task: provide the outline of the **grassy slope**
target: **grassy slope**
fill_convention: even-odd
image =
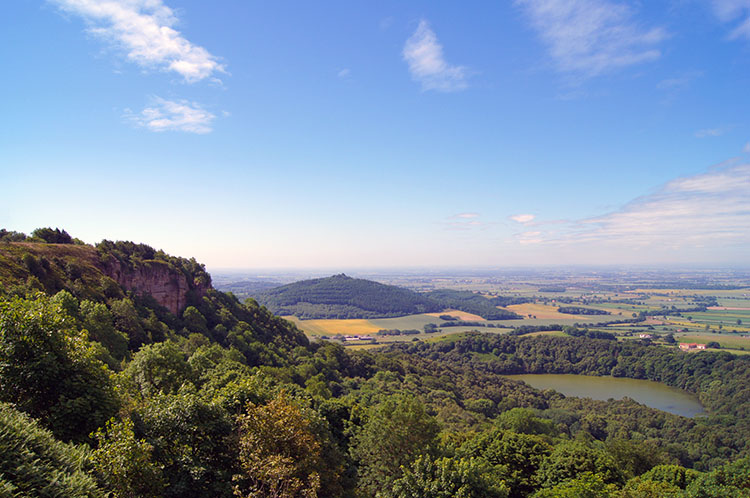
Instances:
[[[32,255],[37,263],[44,268],[43,275],[40,279],[48,292],[60,289],[49,288],[69,279],[70,272],[75,272],[77,278],[82,281],[81,286],[90,290],[99,287],[104,274],[99,267],[100,263],[99,255],[96,248],[86,245],[32,243],[18,242],[20,243],[0,243],[0,284],[6,289],[14,285],[25,282],[33,275],[32,270],[24,260],[25,255]]]

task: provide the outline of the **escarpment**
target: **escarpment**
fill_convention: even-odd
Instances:
[[[140,295],[150,295],[160,304],[175,314],[181,312],[187,305],[190,294],[197,298],[203,297],[206,291],[211,287],[210,282],[206,283],[197,280],[190,281],[184,273],[170,266],[167,262],[156,260],[150,260],[144,261],[134,268],[125,265],[116,259],[112,258],[104,263],[102,268],[105,274],[125,289]]]
[[[141,296],[150,296],[159,304],[174,314],[180,314],[184,308],[200,300],[212,286],[210,276],[196,260],[172,256],[146,245],[120,241],[114,242],[104,240],[95,246],[84,244],[65,244],[34,242],[0,242],[0,286],[13,293],[23,294],[40,290],[51,295],[65,289],[80,298],[97,300],[122,297],[128,291]]]

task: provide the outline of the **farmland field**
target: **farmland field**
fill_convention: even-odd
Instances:
[[[485,319],[478,315],[458,310],[450,309],[437,313],[429,313],[425,315],[437,318],[441,315],[449,315],[463,321],[485,321]]]
[[[660,342],[664,335],[673,333],[679,342],[718,342],[723,349],[740,353],[750,352],[750,341],[739,334],[750,334],[750,294],[747,289],[663,289],[644,287],[632,287],[628,290],[588,288],[587,283],[579,281],[568,285],[550,285],[516,282],[492,286],[475,279],[464,279],[451,285],[447,281],[423,279],[411,287],[423,290],[434,288],[457,288],[479,292],[487,297],[498,295],[531,299],[526,303],[511,305],[504,308],[523,317],[516,320],[486,320],[476,314],[450,309],[439,312],[409,315],[395,318],[361,319],[320,319],[304,320],[289,318],[312,338],[323,336],[358,335],[373,336],[377,342],[371,346],[415,340],[438,340],[442,337],[456,337],[466,332],[475,330],[486,333],[504,333],[521,326],[547,326],[551,325],[584,327],[588,324],[601,332],[614,332],[620,340],[639,340],[639,334],[647,332],[655,335],[653,340]],[[558,311],[559,306],[579,306],[607,311],[608,315],[563,314]],[[439,317],[446,314],[466,322],[476,322],[477,325],[446,326],[447,322]],[[376,335],[379,330],[419,331],[419,333],[399,335]],[[426,334],[423,329],[428,323],[438,326],[438,332]],[[562,331],[543,331],[532,334],[557,335]],[[365,345],[355,342],[347,342],[347,346],[359,347]],[[616,321],[631,321],[632,323],[604,325]],[[540,289],[557,288],[561,290],[549,292]]]
[[[545,319],[566,320],[583,321],[588,322],[593,320],[593,315],[577,315],[560,313],[557,306],[537,303],[525,303],[523,304],[507,306],[507,309],[527,318],[531,315],[537,319]],[[597,320],[604,317],[604,315],[599,315],[595,317]]]
[[[445,322],[432,314],[418,314],[395,318],[368,319],[325,319],[303,320],[293,316],[285,316],[284,318],[291,321],[312,338],[323,336],[356,335],[365,335],[375,337],[379,344],[410,341],[415,338],[424,339],[456,334],[476,330],[494,333],[505,333],[509,331],[510,327],[493,328],[470,326],[443,327],[439,332],[429,334],[423,333],[424,325],[431,323],[439,326]],[[380,330],[419,330],[420,334],[408,335],[379,336],[375,334]],[[521,324],[521,320],[511,320],[503,322],[511,322],[517,325]],[[481,319],[472,321],[481,321],[487,323],[502,323],[498,321],[486,321]],[[473,315],[465,313],[467,319]],[[452,312],[445,312],[452,315],[457,316]]]
[[[339,320],[329,319],[307,320],[301,320],[293,316],[287,316],[283,318],[291,321],[305,332],[313,336],[330,335],[369,335],[377,332],[381,328],[374,325],[367,320],[363,319],[351,319]]]
[[[750,337],[746,337],[734,335],[722,334],[711,334],[689,333],[682,333],[678,334],[675,334],[675,338],[681,343],[700,343],[705,344],[713,341],[717,342],[725,349],[739,349],[743,348],[750,349]]]

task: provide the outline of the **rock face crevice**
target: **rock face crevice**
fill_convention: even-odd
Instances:
[[[185,274],[171,267],[166,262],[155,260],[145,261],[136,268],[126,267],[119,260],[113,259],[105,263],[105,273],[125,289],[140,295],[150,295],[160,304],[174,314],[178,314],[186,307],[189,293],[193,290],[198,297],[202,297],[210,285],[204,285],[189,281]]]

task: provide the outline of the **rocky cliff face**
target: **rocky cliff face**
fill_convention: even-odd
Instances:
[[[124,288],[140,295],[150,295],[161,305],[165,307],[175,314],[179,313],[186,307],[188,294],[192,290],[199,296],[204,296],[208,286],[197,284],[189,281],[182,272],[173,269],[165,262],[152,260],[145,262],[136,269],[126,268],[118,260],[111,260],[104,266],[105,273]]]

